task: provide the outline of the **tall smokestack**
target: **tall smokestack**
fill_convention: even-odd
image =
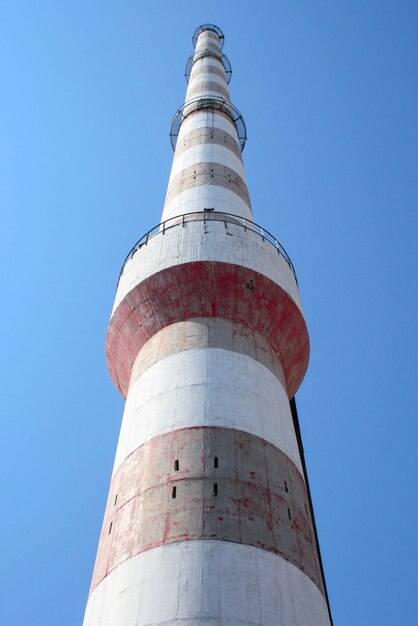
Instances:
[[[217,26],[206,24],[199,27],[192,38],[196,49],[186,66],[187,98],[172,120],[171,141],[175,150],[161,224],[143,236],[130,252],[122,268],[107,336],[107,359],[112,378],[126,403],[84,626],[194,625],[329,626],[331,622],[300,439],[294,396],[306,372],[309,355],[309,340],[293,265],[280,243],[265,229],[255,224],[241,155],[247,137],[244,120],[229,98],[231,66],[223,51],[224,35]]]

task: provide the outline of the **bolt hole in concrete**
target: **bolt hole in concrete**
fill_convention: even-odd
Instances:
[[[213,488],[213,495],[216,496],[218,495],[218,487],[217,483],[214,483]]]
[[[176,497],[176,486],[173,486],[172,489],[172,499],[175,499]]]
[[[286,481],[284,481],[284,485],[286,493],[288,493],[288,486]]]
[[[109,527],[109,533],[107,534],[111,534],[112,531],[113,521],[111,521]]]
[[[288,517],[290,521],[291,519],[291,512],[289,508],[288,509]]]
[[[214,457],[214,468],[218,468],[218,457]]]
[[[118,497],[118,493],[117,495],[116,493],[114,501],[114,506],[116,506]]]
[[[179,460],[175,460],[174,463],[174,469],[175,471],[179,471]]]

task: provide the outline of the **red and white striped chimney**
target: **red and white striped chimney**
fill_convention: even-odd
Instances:
[[[327,626],[331,624],[304,466],[295,426],[297,419],[290,403],[306,372],[309,354],[309,340],[291,260],[275,238],[254,222],[241,154],[246,139],[245,122],[229,98],[230,63],[222,51],[224,35],[215,25],[202,25],[194,34],[195,51],[185,69],[189,81],[185,103],[173,118],[171,138],[175,152],[161,224],[145,235],[131,251],[122,269],[107,337],[107,362],[116,387],[127,398],[84,626],[214,625],[303,626]]]

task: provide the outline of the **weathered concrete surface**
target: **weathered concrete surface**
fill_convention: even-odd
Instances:
[[[234,170],[220,163],[212,162],[201,163],[197,161],[194,165],[187,167],[180,172],[171,180],[166,197],[167,204],[179,193],[187,189],[203,185],[213,185],[226,188],[235,193],[249,206],[251,206],[248,190],[244,181]]]
[[[133,364],[140,350],[148,339],[164,327],[178,321],[185,321],[197,317],[222,317],[245,325],[264,336],[277,355],[283,368],[289,398],[293,397],[302,380],[307,368],[309,357],[309,340],[304,319],[294,302],[283,289],[265,277],[253,271],[234,265],[212,262],[197,262],[169,268],[153,275],[133,289],[123,300],[113,314],[107,334],[106,351],[109,370],[116,386],[126,398]]]
[[[213,151],[213,145],[220,144],[220,135],[228,135],[227,147],[239,145],[236,128],[231,118],[226,111],[216,113],[212,110],[194,110],[194,106],[187,106],[188,102],[201,98],[223,98],[226,103],[230,102],[229,89],[221,60],[222,54],[218,37],[205,32],[199,37],[190,76],[184,111],[186,118],[180,126],[176,152],[171,173],[163,214],[163,220],[176,215],[179,204],[172,201],[180,195],[183,212],[187,212],[189,205],[196,204],[191,210],[199,210],[200,204],[215,203],[219,195],[222,202],[222,188],[227,189],[229,194],[236,194],[245,206],[241,208],[236,200],[229,203],[235,207],[231,210],[248,218],[251,213],[251,206],[241,159],[228,157],[228,151]],[[195,137],[201,123],[217,138],[213,142],[193,141],[185,142],[183,138],[193,132]],[[192,191],[198,187],[206,188],[204,194],[184,193]],[[223,206],[223,210],[230,210],[230,207]],[[205,50],[211,55],[205,57]],[[217,190],[212,195],[212,188]]]
[[[230,428],[250,433],[266,440],[284,452],[302,472],[302,468],[289,403],[283,382],[261,363],[244,354],[227,349],[213,348],[195,348],[167,355],[146,369],[131,385],[127,398],[114,465],[114,473],[129,454],[156,436],[186,427],[213,426]]]
[[[193,87],[204,80],[216,83],[223,86],[228,84],[224,67],[220,64],[218,60],[211,57],[203,57],[196,62],[193,67],[193,74],[189,77],[188,88]]]
[[[225,84],[226,79],[226,75],[225,70],[222,64],[217,60],[212,57],[207,56],[197,60],[194,65],[192,70],[193,74],[190,76],[189,83],[196,82],[202,79],[202,74],[209,75],[212,81],[215,77],[219,77],[221,84]]]
[[[247,217],[251,216],[251,204],[245,181],[245,175],[240,158],[236,158],[228,151],[213,150],[214,145],[220,145],[219,136],[226,133],[231,138],[230,145],[239,145],[237,133],[234,123],[226,111],[215,115],[213,111],[194,110],[195,106],[186,104],[199,98],[222,98],[226,103],[230,102],[229,88],[221,59],[222,54],[218,37],[203,33],[199,38],[195,53],[186,96],[186,103],[183,114],[187,116],[180,127],[175,156],[169,182],[163,214],[163,221],[178,214],[179,202],[172,202],[181,194],[182,213],[191,210],[198,210],[201,203],[205,209],[208,201],[210,206],[217,202],[217,195],[222,202],[222,190],[227,188],[229,195],[236,194],[245,207],[241,208],[236,200],[231,202],[233,209],[224,205],[223,209]],[[206,128],[216,134],[217,142],[202,142],[189,144],[183,141],[183,137],[200,129],[194,125],[206,121]],[[192,193],[198,187],[204,188],[204,193]],[[212,193],[213,188],[218,192]]]
[[[217,34],[213,31],[207,30],[199,34],[195,49],[196,51],[202,48],[214,47],[220,50],[221,48],[219,38]]]
[[[169,626],[326,626],[330,624],[325,601],[317,586],[298,568],[284,559],[266,551],[240,544],[206,540],[174,543],[144,552],[124,562],[104,579],[90,595],[84,626]]]
[[[202,49],[211,48],[221,50],[219,38],[217,34],[213,31],[208,30],[199,34],[195,49],[196,52]]]
[[[231,189],[220,186],[207,184],[188,188],[177,194],[165,205],[164,212],[161,219],[163,221],[182,214],[193,212],[200,212],[207,208],[212,208],[215,210],[233,214],[254,221],[254,218],[251,207],[237,194]]]
[[[230,135],[226,132],[217,128],[203,127],[191,131],[182,137],[182,139],[177,142],[176,150],[174,159],[177,160],[180,155],[191,148],[201,144],[208,146],[215,144],[220,145],[228,149],[242,162],[242,154],[238,142]]]
[[[299,386],[308,364],[309,342],[295,279],[284,257],[259,233],[249,231],[246,224],[216,222],[209,219],[180,224],[155,236],[127,262],[118,287],[107,340],[107,360],[116,385],[124,395],[129,388],[97,561],[84,626],[230,625],[285,626],[330,626],[299,453],[288,400]],[[236,128],[229,114],[227,101],[222,111],[195,108],[196,103],[185,106],[162,219],[209,209],[253,219]],[[229,92],[217,34],[206,31],[199,36],[187,97],[225,97],[229,102]],[[217,51],[206,56],[205,46]]]
[[[165,203],[162,220],[165,220],[178,214],[190,211],[197,211],[210,207],[237,214],[252,220],[252,212],[248,202],[244,200],[232,189],[223,186],[219,186],[215,180],[211,179],[206,184],[188,188],[173,196],[169,196]],[[239,145],[236,128],[230,117],[225,112],[204,109],[190,112],[180,127],[176,151],[173,163],[173,169],[169,180],[172,180],[174,173],[178,173],[178,165],[179,157],[184,154],[184,140],[191,132],[196,133],[202,129],[209,130],[217,135],[222,134],[228,135],[236,145]],[[233,162],[228,164],[226,155],[215,154],[211,160],[215,162],[219,159],[219,165],[228,165],[237,171],[238,175],[245,178],[245,174],[241,166],[238,170]]]
[[[132,386],[145,370],[166,357],[176,353],[193,349],[216,348],[233,351],[250,357],[270,370],[279,380],[282,385],[284,384],[284,376],[279,360],[269,344],[263,336],[240,323],[235,323],[223,318],[196,318],[189,321],[173,324],[160,331],[147,342],[137,357],[132,372],[130,386]]]
[[[119,281],[112,314],[127,294],[142,281],[161,270],[175,266],[198,261],[215,261],[237,265],[260,273],[279,285],[291,298],[302,312],[298,288],[293,274],[287,262],[271,243],[263,239],[261,235],[239,225],[217,221],[210,221],[210,213],[207,222],[200,221],[188,222],[183,226],[179,225],[150,239],[147,245],[142,246],[126,263]]]
[[[186,428],[155,438],[133,452],[119,468],[112,480],[92,585],[92,589],[111,571],[124,561],[139,553],[163,544],[200,539],[214,539],[252,545],[284,557],[305,572],[322,591],[322,585],[304,480],[296,467],[284,453],[262,439],[239,431],[222,428]]]
[[[189,88],[187,92],[187,98],[194,98],[200,96],[208,96],[223,97],[229,99],[229,89],[223,85],[219,83],[214,81],[202,80],[201,82],[195,83],[195,80],[191,85],[189,82]]]
[[[229,134],[237,140],[236,128],[230,117],[225,113],[219,110],[201,109],[202,110],[195,111],[189,114],[186,119],[183,120],[179,130],[178,142],[181,141],[184,136],[193,130],[204,127],[216,128]]]
[[[178,177],[184,170],[193,167],[193,176],[195,168],[198,176],[198,172],[196,165],[204,166],[205,164],[216,163],[218,167],[218,173],[224,171],[225,176],[232,176],[231,171],[234,172],[246,185],[246,174],[240,156],[235,154],[226,144],[224,140],[225,133],[219,133],[220,137],[219,143],[201,143],[189,147],[187,151],[179,151],[176,155],[172,168],[169,189],[171,188],[171,183],[178,184]],[[205,130],[211,134],[210,128]],[[220,167],[229,168],[225,171]],[[187,171],[182,175],[186,177]],[[201,131],[199,128],[197,132]]]

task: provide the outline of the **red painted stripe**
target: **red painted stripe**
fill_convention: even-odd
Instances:
[[[128,389],[133,363],[139,351],[150,337],[163,328],[173,323],[199,317],[220,317],[242,324],[263,335],[276,353],[282,365],[289,398],[293,397],[305,374],[309,358],[309,339],[305,322],[302,313],[287,292],[265,276],[247,268],[227,263],[204,261],[188,263],[170,267],[149,277],[130,291],[115,310],[109,325],[106,343],[107,361],[111,375],[119,391],[125,398]]]
[[[311,520],[305,483],[298,469],[285,453],[259,437],[226,428],[201,427],[178,430],[152,439],[129,455],[112,478],[91,588],[91,591],[112,571],[128,559],[152,548],[177,542],[214,539],[253,546],[271,552],[288,560],[305,573],[323,591],[323,585]]]

